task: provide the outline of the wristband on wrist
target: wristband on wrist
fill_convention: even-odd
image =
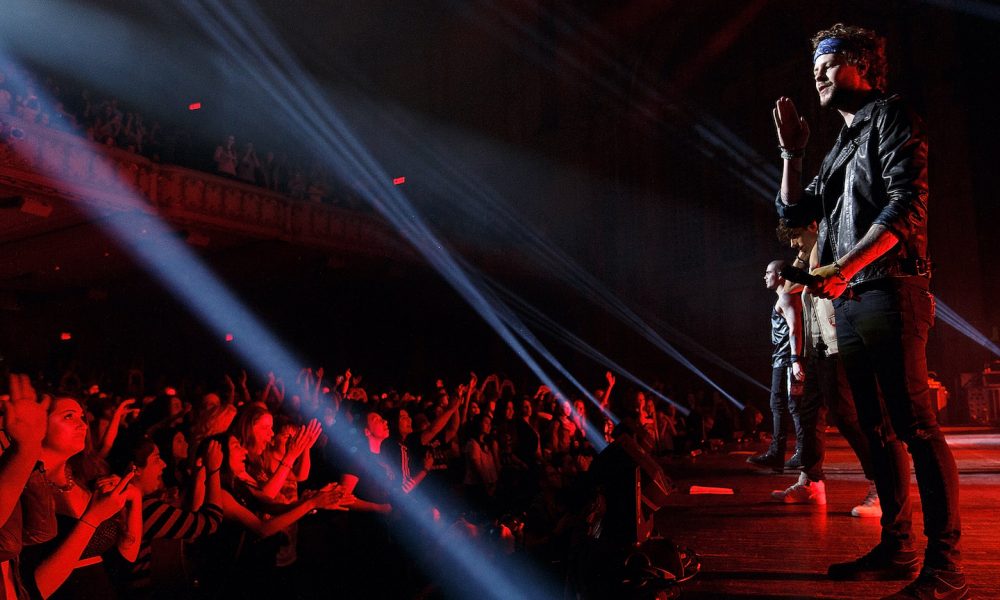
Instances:
[[[218,473],[221,471],[221,467],[213,470],[207,470],[206,472],[209,477]]]
[[[97,526],[94,525],[87,521],[81,516],[81,517],[77,519],[79,522],[84,524],[96,530]]]
[[[800,357],[796,355],[791,355],[789,358],[789,362],[793,363],[798,362],[800,361]]]
[[[790,160],[804,157],[805,152],[805,148],[795,149],[788,149],[779,145],[780,155],[783,160]]]
[[[842,271],[842,267],[837,260],[833,264],[833,266],[835,271],[835,275],[842,281],[846,283],[848,282],[847,278],[843,275]]]

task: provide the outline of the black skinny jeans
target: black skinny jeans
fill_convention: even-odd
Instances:
[[[789,401],[788,386],[791,367],[775,366],[772,370],[772,377],[770,393],[770,407],[772,415],[772,442],[768,452],[776,454],[783,458],[786,452],[787,432],[789,424],[794,422],[791,416],[792,405],[794,401]]]
[[[882,542],[894,548],[912,548],[912,505],[909,494],[909,464],[905,449],[912,457],[924,515],[924,530],[928,540],[925,556],[925,567],[957,571],[960,558],[959,480],[956,464],[930,404],[926,356],[927,333],[933,321],[933,299],[923,278],[889,278],[862,285],[854,300],[835,300],[838,345],[854,398],[860,424],[870,443],[875,473],[875,481],[882,508]],[[878,392],[881,388],[888,422],[884,419]]]
[[[825,479],[823,468],[825,453],[825,427],[827,419],[838,429],[858,458],[866,478],[874,481],[874,472],[868,440],[861,430],[850,390],[842,364],[837,354],[828,356],[811,347],[804,364],[806,376],[802,399],[791,410],[796,423],[797,442],[802,454],[803,470],[811,482]]]

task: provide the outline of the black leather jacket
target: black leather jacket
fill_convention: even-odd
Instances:
[[[858,243],[875,223],[885,226],[900,240],[895,247],[857,273],[851,280],[852,285],[887,277],[921,276],[929,278],[929,264],[927,260],[927,141],[922,122],[898,95],[887,97],[874,91],[869,101],[857,112],[851,125],[843,128],[833,148],[826,156],[817,175],[806,189],[797,208],[787,206],[777,197],[778,216],[785,216],[795,210],[809,210],[810,214],[823,214],[818,239],[821,264],[829,264],[842,257]]]
[[[779,314],[775,308],[772,308],[771,315],[771,338],[773,350],[772,353],[772,368],[785,367],[791,367],[791,362],[790,358],[792,353],[791,339],[789,327],[784,317]]]

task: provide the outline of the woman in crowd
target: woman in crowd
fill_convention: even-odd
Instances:
[[[308,476],[309,466],[308,450],[315,444],[322,431],[318,421],[314,418],[305,426],[295,428],[293,435],[284,442],[280,457],[274,451],[266,452],[274,438],[273,417],[269,410],[260,404],[253,404],[244,409],[233,424],[233,434],[247,453],[246,469],[257,485],[253,490],[262,500],[275,501],[286,482],[296,469],[296,462],[301,458],[298,468],[298,472],[303,480]]]
[[[489,414],[482,414],[473,424],[473,432],[466,444],[463,451],[466,464],[464,483],[468,501],[472,507],[489,512],[493,507],[493,499],[496,492],[499,475],[498,467],[499,461],[497,443],[491,436],[492,418]]]
[[[192,472],[189,467],[189,448],[187,427],[179,427],[175,429],[163,429],[150,436],[157,447],[160,458],[166,465],[162,473],[163,486],[170,490],[185,491],[191,480]]]
[[[132,452],[136,473],[133,483],[142,493],[143,529],[140,549],[137,559],[124,577],[129,597],[143,598],[152,596],[153,579],[150,572],[153,556],[153,544],[155,540],[174,540],[178,542],[192,542],[217,531],[223,517],[221,481],[220,477],[223,453],[219,442],[214,440],[207,444],[200,461],[201,465],[193,480],[193,485],[199,489],[193,491],[193,497],[204,498],[204,502],[196,502],[200,507],[188,511],[177,504],[178,493],[168,493],[163,476],[168,466],[162,457],[160,447],[150,439],[144,439],[138,443]],[[172,588],[186,582],[173,582]]]
[[[44,598],[114,598],[116,593],[108,570],[121,568],[125,562],[135,562],[139,552],[142,529],[141,491],[130,483],[134,475],[132,470],[120,478],[112,476],[97,479],[92,486],[75,478],[71,459],[80,455],[86,446],[88,430],[83,407],[75,398],[58,397],[51,402],[46,434],[43,444],[40,461],[44,469],[44,482],[54,493],[57,528],[57,535],[52,541],[25,550],[26,582],[35,586],[35,593]]]
[[[280,533],[316,509],[325,508],[336,509],[343,498],[342,490],[332,484],[318,491],[309,491],[302,494],[297,502],[289,504],[277,504],[264,501],[263,487],[247,472],[246,463],[248,454],[235,435],[225,434],[210,439],[207,443],[218,442],[224,453],[220,467],[222,476],[221,506],[225,521],[217,533],[207,538],[200,548],[202,580],[207,589],[223,591],[226,597],[273,597],[282,591],[274,588],[277,551],[286,539]],[[235,557],[227,566],[218,564],[223,557]]]

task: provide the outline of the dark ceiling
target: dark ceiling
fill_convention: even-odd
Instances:
[[[767,199],[778,166],[770,109],[777,95],[796,99],[815,132],[806,167],[813,170],[840,126],[834,116],[820,112],[812,95],[807,37],[838,20],[874,27],[888,37],[892,88],[903,92],[927,118],[932,140],[932,246],[939,263],[938,293],[984,332],[1000,320],[996,301],[1000,286],[990,266],[999,259],[993,224],[998,217],[990,174],[1000,128],[993,104],[999,90],[993,66],[1000,53],[1000,13],[981,2],[854,1],[584,2],[454,1],[408,2],[369,0],[362,2],[259,2],[259,15],[275,37],[256,32],[253,40],[277,57],[285,47],[320,84],[326,95],[389,174],[407,174],[415,206],[445,239],[498,261],[529,265],[569,303],[578,295],[524,246],[500,213],[483,209],[496,196],[522,221],[633,305],[652,309],[742,366],[756,364],[748,355],[761,351],[769,296],[759,287],[759,267],[784,250],[771,237],[772,217]],[[228,130],[267,146],[308,156],[313,146],[296,118],[294,97],[273,96],[238,60],[249,48],[228,56],[219,36],[234,32],[212,22],[219,14],[182,12],[175,3],[118,1],[76,2],[16,1],[0,28],[10,56],[190,130],[205,155]],[[46,220],[0,207],[0,290],[43,294],[111,288],[144,276],[93,224],[58,202]],[[328,269],[328,255],[216,232],[201,255],[233,281],[294,281]],[[619,337],[608,315],[579,326],[605,342]],[[533,278],[523,291],[535,297],[546,287]],[[197,115],[183,110],[194,99],[206,105]],[[981,356],[969,349],[966,366]]]

